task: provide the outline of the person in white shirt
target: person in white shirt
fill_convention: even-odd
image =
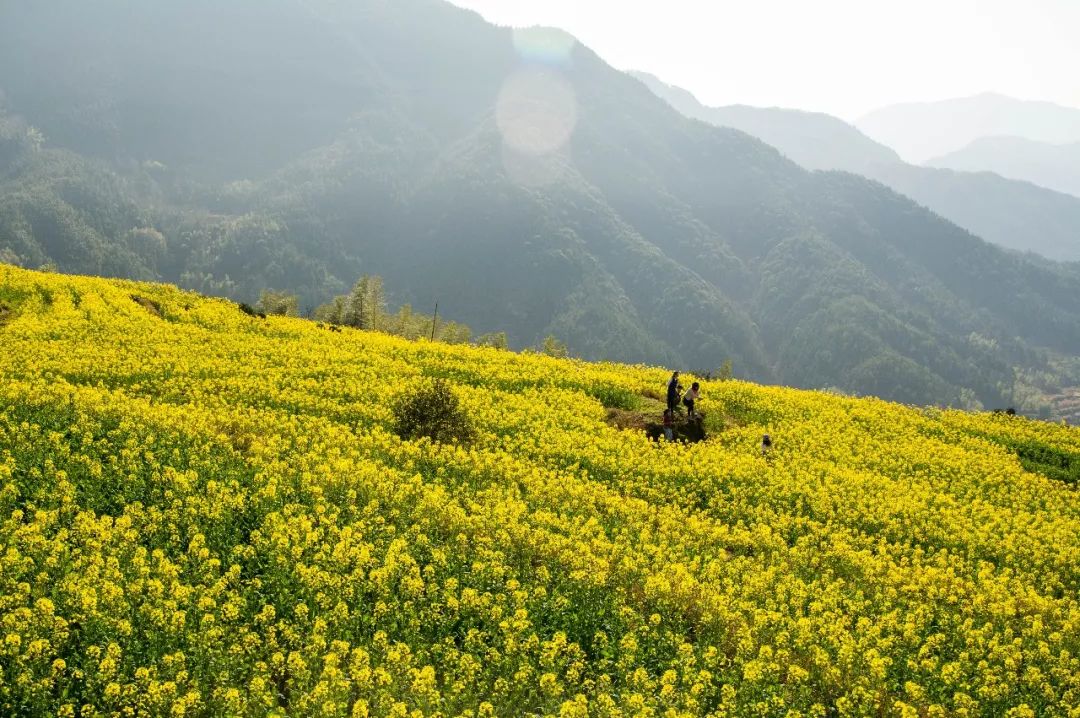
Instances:
[[[689,390],[683,395],[682,402],[688,409],[688,417],[693,418],[696,416],[695,403],[700,397],[700,386],[698,382],[694,382]]]

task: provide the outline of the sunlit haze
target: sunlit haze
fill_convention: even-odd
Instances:
[[[568,30],[618,68],[645,70],[694,92],[704,103],[779,106],[828,112],[851,120],[881,106],[900,102],[937,100],[992,91],[1023,99],[1044,100],[1080,107],[1080,88],[1075,69],[1080,66],[1080,44],[1075,41],[1080,22],[1080,3],[1075,0],[970,0],[885,2],[858,0],[760,0],[756,2],[689,0],[645,0],[629,3],[612,0],[453,0],[456,4],[476,10],[493,23],[516,26],[549,25]]]

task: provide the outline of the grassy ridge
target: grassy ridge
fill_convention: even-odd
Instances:
[[[945,412],[734,382],[705,385],[704,410],[739,417],[741,425],[693,448],[656,444],[606,425],[604,402],[657,394],[667,377],[665,370],[584,363],[349,331],[334,334],[302,320],[248,318],[233,305],[161,286],[33,273],[0,265],[0,299],[9,307],[0,334],[0,708],[3,714],[344,715],[1073,715],[1080,704],[1080,503],[1074,485],[1024,469],[1038,464],[1014,447],[1041,447],[1039,457],[1080,454],[1078,431],[1013,417]],[[391,431],[391,404],[397,396],[437,377],[450,381],[478,431],[468,447],[401,441]],[[770,463],[755,451],[766,430],[777,440]]]

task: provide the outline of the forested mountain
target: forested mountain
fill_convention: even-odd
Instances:
[[[759,108],[742,106],[713,108],[702,105],[692,94],[641,72],[634,74],[654,92],[683,114],[719,126],[736,128],[765,141],[808,169],[847,170],[880,181],[978,236],[999,245],[1016,250],[1035,252],[1056,260],[1080,261],[1080,198],[1021,181],[1028,178],[1009,179],[989,172],[961,172],[904,163],[894,151],[872,140],[847,123],[827,115],[776,108]]]
[[[990,171],[1005,177],[1023,180],[1061,192],[1080,197],[1080,142],[1061,144],[1034,141],[1019,137],[1002,136],[981,138],[959,150],[927,161],[929,166],[968,171]]]
[[[0,80],[6,111],[0,159],[0,253],[29,267],[53,261],[61,270],[168,279],[204,291],[251,301],[266,287],[296,291],[307,308],[343,292],[362,273],[380,274],[398,294],[390,299],[426,309],[434,304],[480,332],[504,329],[517,347],[554,333],[579,355],[707,368],[731,358],[740,376],[807,386],[828,386],[915,402],[1003,404],[1015,398],[1016,369],[1064,377],[1058,357],[1080,354],[1080,272],[1076,267],[1012,255],[977,238],[883,186],[850,174],[807,171],[748,134],[684,118],[642,86],[560,32],[499,29],[440,0],[259,0],[147,3],[134,0],[59,0],[5,5],[0,10]]]
[[[1080,198],[1023,181],[1006,178],[991,172],[969,172],[901,163],[889,165],[877,165],[867,172],[869,176],[913,199],[967,230],[997,245],[1024,252],[1034,252],[1050,259],[1072,262],[1080,261]]]
[[[1020,100],[994,93],[985,93],[976,96],[933,102],[898,104],[882,108],[866,115],[855,123],[858,128],[872,138],[897,150],[906,161],[918,163],[961,149],[979,138],[999,136],[1016,136],[1038,141],[1060,144],[1080,141],[1080,108],[1066,107],[1047,102]]]

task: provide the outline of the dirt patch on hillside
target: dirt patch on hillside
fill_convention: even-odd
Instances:
[[[648,423],[654,423],[654,420],[649,419],[647,415],[642,412],[615,408],[608,408],[606,416],[606,422],[610,425],[620,429],[640,430],[644,431]]]
[[[134,302],[144,308],[152,315],[158,318],[163,318],[161,307],[158,303],[145,297],[133,294],[131,297]]]
[[[607,423],[615,428],[627,430],[640,431],[647,435],[651,440],[658,441],[662,440],[664,436],[664,428],[655,411],[646,412],[617,409],[607,409],[606,419]],[[708,436],[706,429],[704,415],[699,415],[693,420],[679,414],[673,426],[674,440],[685,443],[693,443],[704,441]]]

